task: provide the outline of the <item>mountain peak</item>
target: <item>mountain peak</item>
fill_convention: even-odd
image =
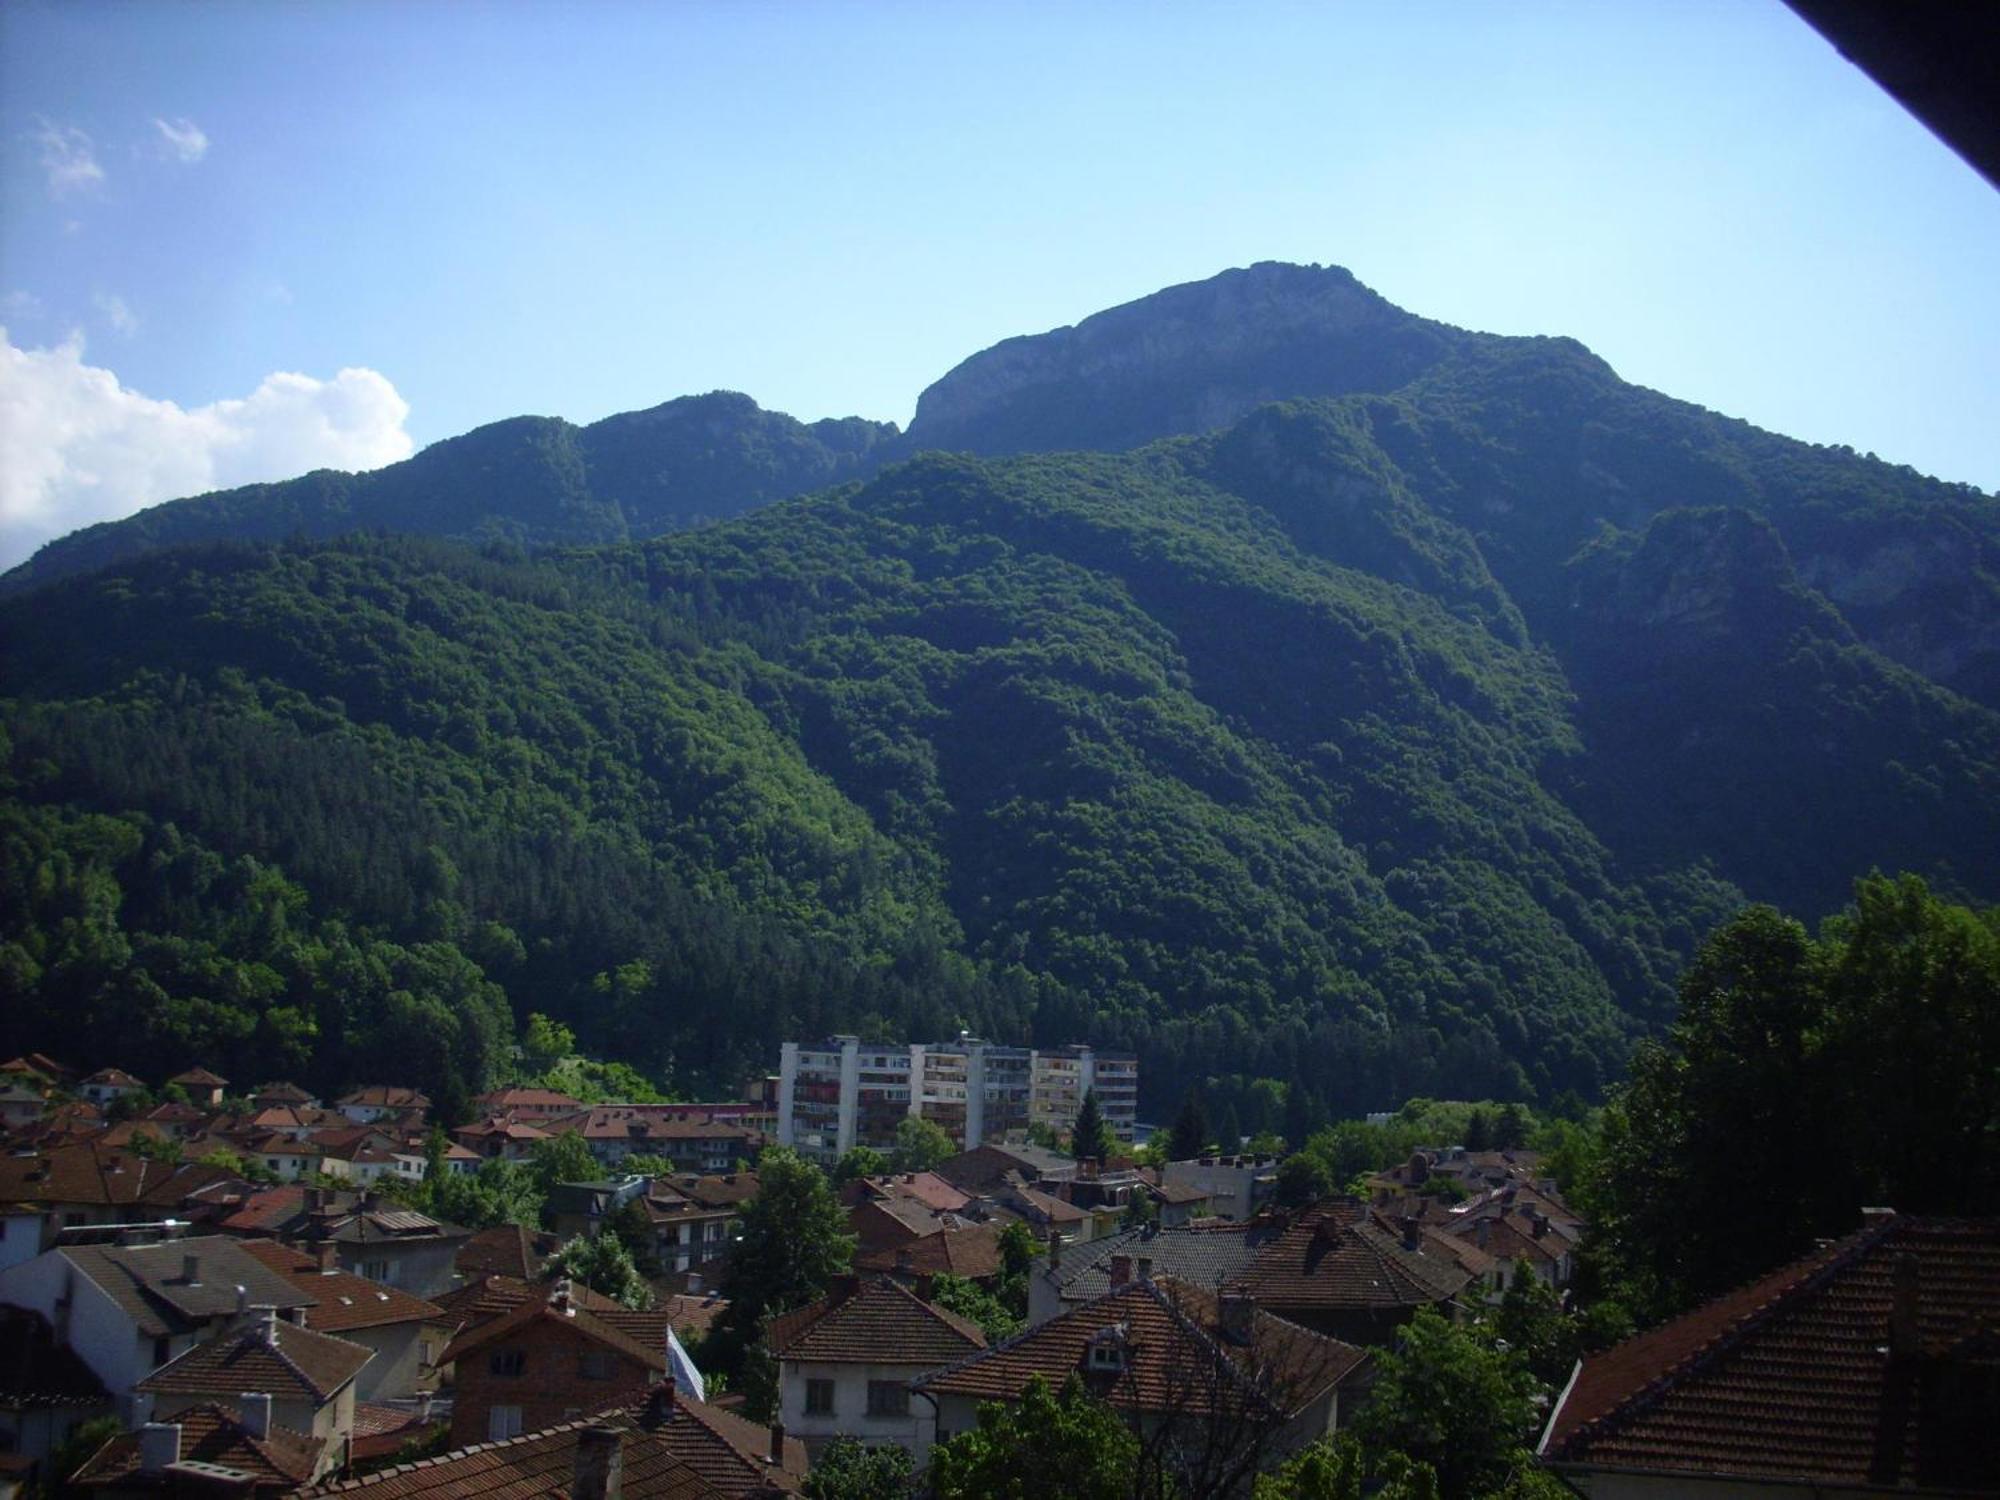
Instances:
[[[1167,435],[1218,429],[1270,400],[1399,388],[1452,351],[1468,335],[1402,311],[1340,267],[1262,262],[1169,288],[1040,335],[1009,339],[964,361],[922,394],[906,441],[913,447],[964,447],[994,453],[1051,449],[1123,449]]]

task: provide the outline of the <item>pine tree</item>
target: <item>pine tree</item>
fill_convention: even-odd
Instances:
[[[1171,1129],[1168,1148],[1170,1160],[1187,1160],[1200,1156],[1207,1148],[1209,1141],[1209,1122],[1197,1091],[1190,1088]]]
[[[1094,1088],[1086,1091],[1071,1133],[1071,1154],[1079,1160],[1090,1159],[1104,1160],[1112,1154],[1116,1146],[1116,1139],[1101,1111]]]

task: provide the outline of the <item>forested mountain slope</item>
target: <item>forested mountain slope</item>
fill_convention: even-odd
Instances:
[[[852,418],[804,424],[735,393],[717,392],[618,415],[584,427],[548,417],[514,417],[430,446],[409,459],[366,474],[318,471],[290,481],[253,485],[157,505],[123,520],[95,525],[52,542],[0,580],[0,588],[18,589],[95,568],[161,546],[216,540],[286,540],[375,530],[527,545],[582,544],[637,538],[729,516],[872,469],[874,451],[896,435],[895,425]]]
[[[294,1070],[328,1082],[396,1057],[448,1092],[484,1083],[514,1021],[535,1009],[567,1020],[591,1047],[693,1088],[768,1065],[776,1038],[833,1027],[1137,1045],[1154,1107],[1207,1072],[1296,1078],[1324,1104],[1357,1111],[1423,1092],[1493,1097],[1599,1087],[1671,1005],[1673,975],[1703,931],[1746,896],[1829,912],[1867,867],[1906,868],[1986,902],[2000,894],[2000,768],[1994,499],[1850,454],[1797,444],[1627,385],[1575,343],[1462,335],[1366,301],[1343,371],[1385,332],[1378,372],[1311,399],[1250,406],[1218,428],[1133,445],[1155,420],[1206,426],[1257,357],[1254,337],[1208,355],[1181,329],[1114,349],[1087,379],[1138,393],[1090,452],[927,455],[699,530],[548,554],[416,538],[217,544],[150,553],[0,601],[7,804],[0,811],[0,1046],[70,1045],[129,1064],[202,1059],[233,1077]],[[649,473],[739,480],[821,462],[779,418],[769,447],[695,449],[677,402],[585,446],[628,521]],[[1004,394],[1037,360],[1026,340],[989,391],[1018,436],[1077,403]],[[850,426],[812,441],[865,475],[893,446]],[[1327,309],[1308,305],[1273,337],[1290,359]],[[652,418],[680,436],[678,467],[652,468]],[[1343,272],[1300,275],[1337,309],[1356,292]],[[543,470],[502,458],[492,474],[534,488]]]

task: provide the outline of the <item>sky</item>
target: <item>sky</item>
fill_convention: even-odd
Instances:
[[[1629,379],[1799,438],[1850,445],[1946,478],[2000,489],[2000,195],[1776,0],[1621,0],[1617,3],[977,3],[304,0],[283,4],[10,0],[0,23],[0,567],[52,535],[174,496],[324,467],[371,468],[479,424],[527,412],[586,421],[695,392],[731,388],[806,420],[852,413],[906,424],[923,387],[978,349],[1226,268],[1270,259],[1340,265],[1407,310],[1480,330],[1579,337]]]

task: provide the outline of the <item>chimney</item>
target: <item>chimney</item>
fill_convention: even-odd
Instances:
[[[1219,1297],[1219,1322],[1221,1334],[1230,1342],[1239,1345],[1246,1345],[1251,1341],[1256,1306],[1254,1297],[1240,1285],[1224,1290]]]
[[[183,1270],[182,1279],[183,1283],[192,1286],[200,1284],[200,1256],[194,1253],[188,1253],[183,1255]]]
[[[235,1295],[235,1315],[239,1321],[247,1315],[249,1307],[247,1290],[244,1285],[239,1284],[234,1287]]]
[[[1051,1271],[1059,1270],[1062,1248],[1062,1237],[1058,1230],[1051,1228],[1048,1237],[1048,1250],[1049,1262]]]
[[[1539,1239],[1545,1237],[1550,1225],[1549,1217],[1537,1211],[1531,1218],[1533,1237]]]
[[[1476,1246],[1483,1250],[1489,1245],[1491,1234],[1491,1220],[1481,1219],[1475,1225],[1474,1237]]]
[[[1415,1252],[1420,1250],[1422,1245],[1422,1233],[1419,1219],[1410,1215],[1404,1215],[1401,1219],[1401,1242],[1403,1250]]]
[[[622,1500],[622,1430],[605,1425],[593,1425],[578,1432],[574,1460],[571,1500]]]
[[[556,1282],[549,1298],[549,1305],[557,1310],[567,1314],[572,1312],[572,1285],[570,1279],[564,1278]]]
[[[702,1293],[703,1287],[703,1279],[700,1272],[689,1272],[686,1278],[686,1292],[691,1295],[698,1295]]]
[[[149,1423],[140,1430],[140,1470],[147,1473],[160,1473],[180,1460],[181,1425],[177,1423]]]
[[[330,1243],[324,1243],[316,1247],[316,1254],[319,1273],[323,1275],[333,1274],[338,1270],[337,1257],[337,1245]]]
[[[276,1306],[260,1306],[257,1310],[259,1326],[259,1338],[266,1345],[275,1349],[279,1344],[278,1319]]]
[[[1912,1359],[1921,1352],[1920,1303],[1917,1260],[1914,1255],[1906,1252],[1895,1256],[1892,1271],[1892,1294],[1889,1318],[1889,1352],[1893,1360]]]
[[[908,1276],[914,1273],[914,1262],[912,1254],[908,1247],[897,1249],[895,1256],[895,1270],[898,1275]]]
[[[1125,1287],[1131,1282],[1132,1262],[1131,1257],[1124,1255],[1113,1255],[1109,1261],[1110,1287],[1115,1290]]]
[[[675,1409],[677,1389],[673,1381],[669,1379],[656,1384],[649,1390],[646,1411],[646,1422],[655,1426],[670,1420]]]
[[[1152,1280],[1153,1260],[1152,1256],[1139,1256],[1137,1260],[1137,1276],[1142,1281],[1148,1281]]]
[[[131,1407],[130,1428],[135,1430],[151,1423],[155,1397],[151,1393],[134,1391],[130,1397]]]
[[[243,1425],[256,1438],[265,1439],[270,1436],[273,1397],[268,1393],[260,1392],[246,1392],[239,1396]]]
[[[784,1462],[784,1448],[786,1437],[786,1430],[782,1420],[774,1418],[769,1427],[770,1454],[769,1461],[773,1467],[782,1467]]]

